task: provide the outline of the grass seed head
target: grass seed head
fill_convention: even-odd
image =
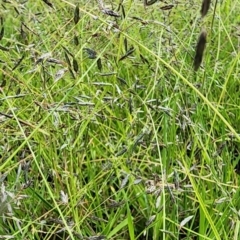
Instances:
[[[206,15],[208,11],[210,6],[211,0],[203,0],[202,3],[201,11],[200,12],[202,16],[202,18]]]
[[[199,68],[201,64],[203,56],[204,51],[206,46],[207,40],[207,34],[206,30],[202,30],[202,31],[199,36],[196,48],[195,56],[194,61],[194,69],[196,72]]]

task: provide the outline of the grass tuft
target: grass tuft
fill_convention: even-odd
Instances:
[[[160,1],[68,1],[13,1],[1,2],[0,33],[0,183],[0,236],[4,239],[154,239],[239,239],[239,201],[240,145],[239,58],[239,1],[202,1],[182,1],[167,3]]]

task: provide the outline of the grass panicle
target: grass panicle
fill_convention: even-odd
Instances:
[[[177,0],[168,5],[162,1],[151,0],[133,1],[114,1],[98,0],[98,4],[94,1],[45,1],[2,1],[0,11],[0,183],[0,239],[80,239],[111,240],[128,239],[135,240],[182,239],[217,240],[240,239],[239,230],[239,168],[240,121],[239,106],[239,60],[238,47],[240,39],[237,31],[239,27],[238,11],[240,4],[238,0],[216,2],[214,10],[218,19],[208,13],[206,20],[199,23],[211,32],[202,31],[197,42],[194,64],[190,52],[199,32],[195,6],[199,6],[199,0]],[[204,55],[208,66],[207,71],[195,73],[200,67]],[[205,17],[210,5],[210,1],[204,1],[201,13]],[[208,46],[208,56],[203,53],[208,39]]]
[[[211,2],[211,0],[203,0],[202,2],[201,11],[200,11],[202,18],[206,16],[209,10]]]
[[[203,56],[207,41],[207,32],[204,30],[202,30],[199,36],[196,47],[194,61],[194,69],[196,72],[199,68],[202,62]]]

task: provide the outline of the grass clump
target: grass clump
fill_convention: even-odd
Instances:
[[[3,239],[200,239],[239,239],[239,128],[240,124],[239,103],[239,37],[238,0],[219,3],[212,2],[207,14],[204,9],[204,20],[200,17],[201,3],[197,1],[179,1],[170,5],[158,2],[144,8],[143,1],[106,1],[99,5],[92,1],[61,1],[54,3],[47,1],[3,1],[1,11],[0,49],[1,78],[0,135],[1,183],[0,234]],[[195,50],[199,33],[203,26],[208,34],[206,48],[197,67],[193,69]]]

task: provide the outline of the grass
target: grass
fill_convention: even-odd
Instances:
[[[106,1],[105,6],[122,16],[116,18],[102,13],[94,1],[62,1],[54,3],[43,1],[15,1],[3,2],[0,10],[2,35],[0,43],[1,69],[0,143],[1,175],[0,237],[4,239],[202,239],[239,239],[239,171],[240,116],[239,87],[239,1],[212,2],[208,14],[201,20],[200,15],[201,3],[197,1],[178,1],[171,10],[160,10],[167,3],[159,2],[145,8],[142,1]],[[194,72],[193,65],[196,42],[203,27],[207,33],[207,45],[199,71]]]

